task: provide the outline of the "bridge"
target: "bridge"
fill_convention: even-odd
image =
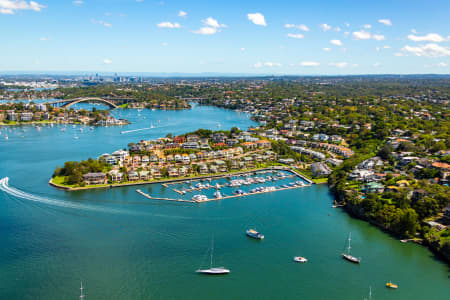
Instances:
[[[62,107],[67,108],[75,104],[83,102],[96,102],[104,104],[114,109],[119,107],[115,102],[116,100],[110,99],[105,99],[98,97],[83,97],[81,98],[67,99],[52,101],[53,102],[48,102],[48,104],[55,106],[61,105]],[[120,101],[128,100],[132,100],[130,99],[116,99]]]

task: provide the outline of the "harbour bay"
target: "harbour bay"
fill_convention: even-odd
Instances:
[[[371,285],[374,299],[443,299],[450,291],[448,266],[436,259],[426,248],[413,244],[404,244],[364,222],[353,219],[341,210],[331,208],[332,198],[326,186],[317,186],[192,205],[151,201],[136,193],[136,187],[123,187],[115,189],[69,192],[61,191],[46,185],[54,168],[68,160],[82,160],[126,147],[129,142],[187,132],[202,128],[216,129],[219,122],[223,130],[236,126],[244,129],[255,124],[245,114],[204,106],[196,106],[192,110],[180,111],[124,110],[112,111],[133,122],[125,127],[97,127],[92,130],[69,127],[64,134],[60,126],[44,127],[39,131],[33,126],[8,128],[9,140],[0,140],[0,177],[10,177],[10,187],[41,197],[78,205],[79,209],[42,203],[15,197],[5,192],[0,192],[0,230],[3,236],[0,257],[0,299],[70,299],[79,296],[79,282],[83,281],[87,297],[94,299],[173,299],[270,299],[274,295],[286,299],[363,299]],[[197,268],[208,261],[207,252],[212,233],[215,237],[217,264],[226,266],[232,273],[226,277],[208,278],[194,274]],[[361,265],[353,265],[340,258],[348,232],[352,232],[353,253],[362,258]],[[244,237],[247,227],[254,227],[265,234],[265,241],[255,241]],[[143,191],[156,195],[165,193],[163,186],[140,186]],[[308,263],[300,265],[291,261],[296,254],[308,257]],[[384,282],[394,280],[401,287],[395,291],[384,288]],[[152,129],[120,135],[121,131],[149,127],[150,123],[156,125]],[[74,139],[75,132],[80,139]]]

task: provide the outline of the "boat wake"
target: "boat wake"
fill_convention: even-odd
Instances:
[[[166,125],[164,126],[156,126],[145,128],[136,129],[124,131],[119,132],[122,134],[125,134],[135,132],[147,130],[156,129],[165,127],[169,127]]]
[[[124,213],[124,211],[120,210],[105,208],[84,204],[73,203],[71,202],[43,197],[31,194],[17,189],[9,185],[9,177],[4,178],[0,179],[0,190],[12,196],[22,199],[29,200],[55,206],[84,210],[98,211],[110,213]]]

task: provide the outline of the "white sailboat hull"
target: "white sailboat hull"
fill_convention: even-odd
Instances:
[[[223,275],[231,273],[229,272],[231,271],[227,269],[222,267],[218,267],[216,268],[204,269],[200,269],[196,271],[196,273],[208,275]]]

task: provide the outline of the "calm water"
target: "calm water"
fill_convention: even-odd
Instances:
[[[218,122],[224,130],[235,126],[246,128],[253,124],[246,115],[210,107],[197,107],[189,111],[114,111],[115,115],[130,119],[134,124],[121,128],[74,129],[70,125],[64,133],[59,126],[42,128],[22,127],[8,130],[9,141],[4,139],[5,128],[0,136],[0,177],[9,176],[9,193],[0,192],[0,299],[78,299],[80,280],[85,284],[86,299],[362,299],[368,295],[368,288],[372,285],[373,299],[446,299],[450,293],[450,272],[446,265],[434,259],[426,248],[411,244],[403,244],[363,222],[351,218],[338,209],[331,209],[332,198],[326,186],[316,186],[194,205],[151,201],[137,194],[134,187],[68,193],[49,187],[47,182],[55,167],[68,159],[81,160],[124,147],[130,142],[205,128],[217,129]],[[194,273],[196,268],[208,266],[208,249],[213,233],[215,237],[215,265],[231,268],[231,274],[224,277],[204,277]],[[354,255],[362,258],[362,265],[354,265],[343,260],[340,255],[350,230]],[[151,195],[174,196],[171,190],[158,185],[138,187]],[[244,233],[248,227],[255,227],[265,235],[265,241],[249,240]],[[307,256],[309,263],[297,264],[291,261],[294,255]],[[389,279],[399,284],[399,290],[388,290],[383,286]],[[120,131],[147,128],[153,124],[155,128],[124,134]],[[22,199],[10,193],[30,193]]]

